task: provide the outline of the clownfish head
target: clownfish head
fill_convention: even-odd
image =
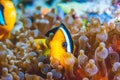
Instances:
[[[61,23],[61,25],[51,30],[46,33],[46,35],[48,38],[50,33],[54,33],[54,35],[51,41],[50,42],[50,52],[51,56],[59,60],[61,60],[66,53],[73,53],[73,47],[74,49],[73,44],[72,38],[70,34],[70,33],[63,23]]]
[[[7,0],[0,0],[0,27],[4,27],[6,30],[11,31],[13,29],[16,19],[16,10],[12,2],[13,1]]]

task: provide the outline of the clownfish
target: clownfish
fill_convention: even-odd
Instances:
[[[16,21],[16,10],[12,2],[13,1],[7,0],[0,0],[0,40],[5,40],[7,37],[8,39],[13,28]]]
[[[63,23],[61,23],[61,25],[55,28],[54,28],[46,33],[46,35],[48,38],[50,33],[54,33],[54,35],[52,39],[49,44],[50,46],[50,56],[51,56],[60,61],[61,64],[62,62],[62,60],[66,54],[67,53],[68,53],[72,54],[74,49],[73,41],[71,35],[69,31]]]

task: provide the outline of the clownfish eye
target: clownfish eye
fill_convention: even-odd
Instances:
[[[67,44],[68,43],[64,42],[62,43],[62,47],[67,48]]]

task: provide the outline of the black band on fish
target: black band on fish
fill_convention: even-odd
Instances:
[[[4,11],[4,7],[0,4],[0,25],[4,26],[5,24],[4,16],[3,11]]]
[[[73,43],[72,38],[69,31],[68,30],[62,22],[59,28],[60,29],[62,30],[65,36],[66,41],[67,45],[67,52],[72,53],[73,53]]]

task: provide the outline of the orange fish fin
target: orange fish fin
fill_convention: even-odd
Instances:
[[[8,32],[6,32],[3,37],[2,39],[4,40],[10,37],[10,33]]]
[[[0,35],[2,35],[6,32],[5,29],[1,28],[0,29]],[[0,25],[0,27],[1,27],[1,26]]]
[[[10,32],[6,31],[3,29],[4,30],[0,30],[0,40],[4,40],[10,37]]]

